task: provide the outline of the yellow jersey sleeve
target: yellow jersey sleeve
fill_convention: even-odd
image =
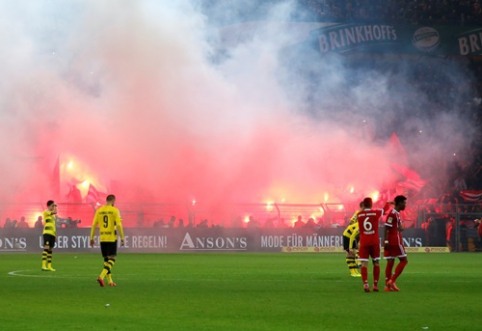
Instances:
[[[98,223],[98,214],[99,208],[97,211],[96,209],[95,215],[93,219],[90,235],[90,240],[93,240]]]
[[[121,212],[117,209],[116,223],[116,227],[119,233],[121,240],[125,240],[123,227],[122,223],[122,219],[120,213]]]

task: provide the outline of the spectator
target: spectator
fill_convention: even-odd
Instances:
[[[247,223],[247,228],[258,228],[259,226],[259,222],[256,221],[252,215],[250,216],[249,217],[249,221]]]
[[[303,216],[299,215],[296,222],[294,224],[294,228],[303,228],[305,226],[305,222],[302,221],[302,217]]]
[[[303,227],[307,228],[311,228],[312,229],[317,225],[314,220],[314,218],[309,218],[307,222],[305,223]]]
[[[17,228],[29,228],[29,224],[25,221],[25,217],[23,215],[20,219],[19,223],[17,224]]]
[[[42,216],[38,216],[37,221],[35,223],[34,228],[39,229],[43,229],[43,227]]]
[[[4,225],[4,228],[12,228],[12,223],[10,219],[11,218],[6,218]]]
[[[169,228],[173,228],[176,220],[176,217],[175,216],[171,216],[169,221],[168,222],[168,226]]]

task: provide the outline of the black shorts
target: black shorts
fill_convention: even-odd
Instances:
[[[347,252],[349,252],[349,248],[350,238],[345,236],[343,236],[343,249]],[[357,245],[357,241],[355,239],[351,248],[354,249],[356,249]]]
[[[45,246],[50,246],[48,247],[53,248],[55,244],[56,240],[56,236],[55,236],[48,234],[43,234],[44,247]]]
[[[112,256],[118,255],[117,254],[117,241],[113,242],[102,242],[100,243],[101,251],[103,257]]]

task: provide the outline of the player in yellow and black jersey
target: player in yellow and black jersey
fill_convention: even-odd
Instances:
[[[116,286],[112,278],[112,269],[115,263],[115,259],[117,254],[117,239],[119,234],[121,240],[121,244],[123,247],[125,239],[122,224],[122,219],[119,211],[114,205],[116,199],[114,195],[108,195],[106,199],[106,204],[98,209],[95,214],[90,235],[90,245],[94,247],[94,236],[97,226],[99,226],[99,238],[102,255],[104,259],[104,266],[100,275],[97,279],[100,286],[104,287],[104,279],[106,276],[110,287],[111,286]]]
[[[47,210],[43,211],[43,216],[45,223],[43,229],[43,239],[44,243],[42,257],[42,271],[56,271],[52,267],[52,256],[53,248],[55,244],[56,240],[56,225],[57,205],[52,199],[47,202]]]
[[[358,270],[358,267],[356,261],[356,254],[353,250],[357,248],[357,243],[356,239],[359,233],[359,227],[358,223],[357,218],[358,213],[363,209],[363,202],[360,202],[360,209],[356,211],[350,220],[349,224],[343,233],[343,247],[346,252],[346,262],[350,271],[350,275],[353,277],[362,277]]]

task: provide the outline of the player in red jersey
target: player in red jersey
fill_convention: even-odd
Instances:
[[[387,265],[385,271],[385,276],[386,284],[384,290],[387,291],[400,291],[395,282],[403,271],[408,262],[407,257],[403,243],[402,237],[403,225],[402,227],[401,217],[399,212],[405,210],[407,197],[400,195],[395,198],[395,206],[388,215],[386,221],[384,235],[384,257],[387,261]],[[392,275],[392,270],[395,262],[395,258],[399,258],[399,263],[396,268],[394,273]]]
[[[373,263],[373,291],[378,292],[378,283],[380,272],[379,259],[380,261],[380,242],[378,229],[379,225],[379,221],[387,207],[383,209],[372,209],[373,203],[372,198],[364,198],[363,203],[366,208],[359,212],[357,216],[357,220],[359,225],[360,238],[359,255],[359,260],[362,265],[360,269],[365,292],[371,292],[368,283],[368,271],[367,269],[370,256]]]

